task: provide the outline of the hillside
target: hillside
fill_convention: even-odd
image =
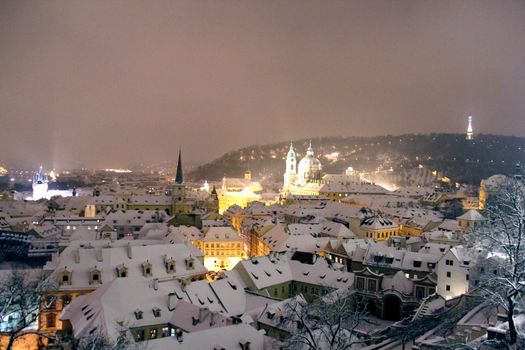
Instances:
[[[372,172],[377,175],[383,173],[400,186],[409,183],[415,172],[426,170],[429,174],[436,170],[440,177],[445,176],[456,182],[479,184],[480,180],[497,173],[512,174],[518,161],[525,165],[525,138],[520,137],[489,135],[478,135],[474,141],[466,141],[464,134],[409,134],[398,136],[391,135],[372,137],[324,137],[311,140],[316,156],[323,163],[323,173],[341,173],[350,166],[359,171]],[[223,176],[232,177],[241,177],[246,170],[251,170],[254,177],[271,181],[281,182],[284,171],[284,160],[289,147],[288,142],[274,144],[249,146],[226,154],[211,162],[197,167],[188,176],[194,180],[220,180]],[[309,140],[304,139],[294,141],[298,159],[304,156]]]

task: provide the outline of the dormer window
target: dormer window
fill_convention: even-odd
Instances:
[[[185,259],[186,265],[186,269],[189,270],[193,270],[194,268],[194,263],[195,259],[194,257],[190,255],[189,257]]]
[[[120,265],[116,267],[117,273],[117,277],[123,278],[128,276],[128,271],[127,267],[123,264]]]
[[[166,272],[168,273],[172,273],[176,272],[176,263],[175,259],[171,258],[167,259],[165,261]]]
[[[134,311],[134,314],[137,320],[143,319],[143,312],[140,310],[138,309]]]
[[[422,262],[417,260],[414,260],[413,262],[413,266],[416,268],[420,268],[422,264]]]
[[[152,309],[152,311],[154,315],[154,317],[159,317],[161,316],[161,312],[160,308],[156,307]]]
[[[152,276],[152,267],[151,263],[147,260],[146,262],[142,263],[142,265],[143,273],[144,277],[148,277]]]
[[[72,283],[72,272],[66,269],[68,268],[66,266],[63,271],[59,274],[59,284],[62,285],[71,285]]]
[[[102,284],[101,272],[100,268],[99,270],[96,266],[90,270],[89,273],[89,284]]]
[[[379,255],[375,255],[374,258],[374,262],[378,263],[382,262],[383,258],[383,256]]]

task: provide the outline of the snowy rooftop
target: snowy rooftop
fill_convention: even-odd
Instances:
[[[164,278],[170,279],[203,274],[207,272],[199,259],[194,259],[194,268],[187,268],[186,260],[194,256],[195,250],[188,245],[182,244],[160,244],[156,241],[133,240],[135,241],[91,241],[87,242],[79,241],[73,241],[58,257],[45,265],[44,270],[53,270],[50,278],[58,280],[61,273],[66,270],[72,273],[71,278],[71,285],[65,284],[61,285],[59,289],[95,289],[101,285],[94,283],[90,284],[89,275],[95,269],[100,271],[102,284],[117,278],[117,267],[127,268],[127,277],[139,277],[144,276],[144,264],[150,264],[151,277]],[[174,272],[168,272],[166,266],[165,259],[173,259],[176,265]]]

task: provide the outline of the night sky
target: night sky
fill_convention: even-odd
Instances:
[[[21,160],[31,165],[43,164],[47,167],[114,167],[176,159],[178,147],[182,145],[185,161],[205,161],[242,146],[324,135],[368,135],[465,131],[467,114],[473,113],[475,132],[525,136],[525,1],[367,1],[173,1],[6,1],[0,2],[0,163]]]

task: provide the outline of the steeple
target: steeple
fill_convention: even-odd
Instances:
[[[181,149],[179,149],[178,162],[177,166],[175,182],[178,184],[182,184],[183,182],[182,162],[181,157]]]
[[[312,146],[311,139],[309,142],[309,146],[307,150],[307,156],[314,156],[314,152]]]
[[[287,189],[289,185],[294,184],[296,180],[297,175],[297,171],[296,166],[297,168],[296,154],[292,142],[290,142],[290,146],[286,159],[286,167],[284,175],[284,189]]]

